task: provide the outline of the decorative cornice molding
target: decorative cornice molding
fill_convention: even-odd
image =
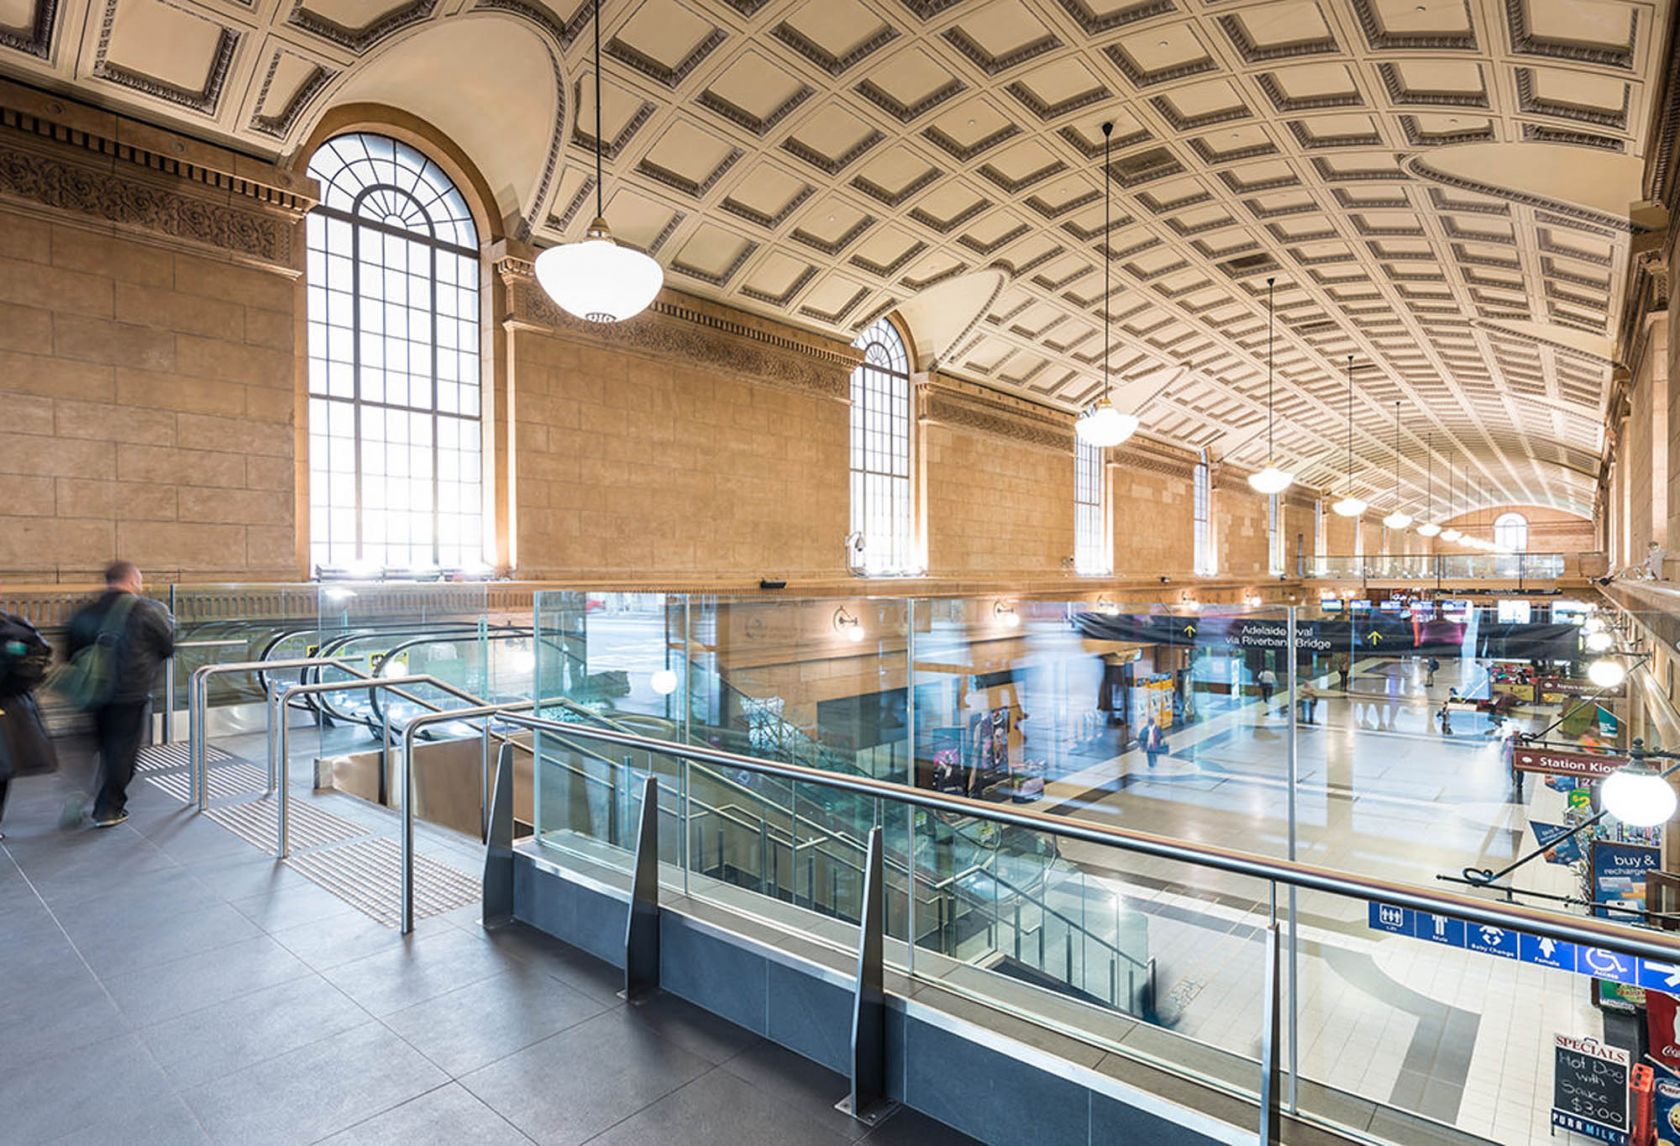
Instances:
[[[991,435],[1032,446],[1071,453],[1075,440],[1072,417],[999,394],[989,394],[930,377],[929,381],[918,386],[920,420]]]
[[[287,217],[253,204],[246,206],[215,202],[201,195],[155,185],[137,176],[53,157],[21,145],[12,137],[0,136],[0,199],[12,199],[125,227],[139,229],[230,252],[281,269],[295,271],[298,216]]]
[[[314,181],[239,155],[0,79],[0,127],[48,143],[141,167],[149,173],[170,176],[236,197],[248,197],[267,207],[302,215],[317,203]]]
[[[761,321],[719,305],[665,290],[643,314],[617,324],[601,325],[577,319],[560,310],[536,284],[531,262],[510,256],[495,261],[495,270],[507,288],[508,321],[529,329],[546,331],[566,338],[672,361],[683,361],[710,370],[739,375],[756,382],[803,391],[841,400],[849,396],[849,374],[862,357],[859,351],[810,336],[795,338],[765,329]]]
[[[37,0],[32,20],[29,26],[15,29],[0,27],[0,47],[5,47],[44,60],[51,59],[52,43],[59,10],[58,0]]]

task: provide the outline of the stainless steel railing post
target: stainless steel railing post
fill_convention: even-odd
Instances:
[[[162,738],[165,745],[173,743],[176,678],[176,656],[172,653],[165,661],[164,695],[165,703],[162,718]]]
[[[290,856],[289,808],[289,722],[285,717],[289,704],[286,688],[282,685],[276,692],[275,701],[270,705],[271,722],[277,711],[279,719],[278,728],[270,742],[277,756],[279,792],[277,800],[277,859],[284,860]],[[271,755],[271,764],[276,762]]]

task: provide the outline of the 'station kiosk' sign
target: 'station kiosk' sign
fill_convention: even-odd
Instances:
[[[1601,779],[1614,773],[1628,763],[1627,757],[1548,750],[1544,748],[1519,745],[1512,745],[1512,765],[1516,770],[1595,779]]]
[[[1551,1116],[1552,1126],[1601,1141],[1626,1146],[1629,1142],[1628,1087],[1631,1061],[1628,1053],[1618,1048],[1605,1046],[1590,1038],[1583,1040],[1557,1033],[1555,1040],[1554,1093]]]

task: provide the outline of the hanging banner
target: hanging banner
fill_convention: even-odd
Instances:
[[[1356,651],[1368,655],[1434,655],[1452,657],[1467,655],[1519,660],[1568,659],[1577,654],[1579,629],[1571,624],[1479,624],[1475,648],[1465,646],[1466,626],[1459,622],[1364,613],[1347,620],[1297,620],[1297,647],[1314,652]],[[1089,611],[1074,618],[1082,634],[1091,639],[1155,645],[1267,649],[1286,649],[1289,629],[1282,617],[1150,614],[1146,615],[1111,615]]]
[[[1546,848],[1544,856],[1546,863],[1569,864],[1581,860],[1583,852],[1579,835],[1568,835],[1573,829],[1569,826],[1530,820],[1530,826],[1533,830],[1539,847]],[[1554,848],[1553,841],[1559,841]]]
[[[1672,1068],[1680,1068],[1680,1030],[1676,1030],[1676,1023],[1680,1016],[1680,1000],[1664,992],[1647,989],[1645,994],[1646,1018],[1649,1052],[1653,1058]]]
[[[1625,757],[1562,751],[1520,744],[1512,741],[1512,767],[1522,771],[1600,779],[1613,773],[1628,763]]]

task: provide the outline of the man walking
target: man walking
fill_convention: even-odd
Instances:
[[[118,561],[105,570],[106,592],[71,618],[66,652],[73,662],[83,650],[102,651],[108,662],[93,694],[82,701],[93,717],[100,762],[99,786],[92,814],[95,827],[112,827],[127,820],[126,795],[144,735],[151,693],[162,675],[165,662],[174,651],[175,623],[165,606],[141,596],[143,581],[140,570],[132,562]]]
[[[1269,666],[1261,670],[1256,678],[1264,706],[1268,708],[1275,691],[1277,683],[1277,676]]]

